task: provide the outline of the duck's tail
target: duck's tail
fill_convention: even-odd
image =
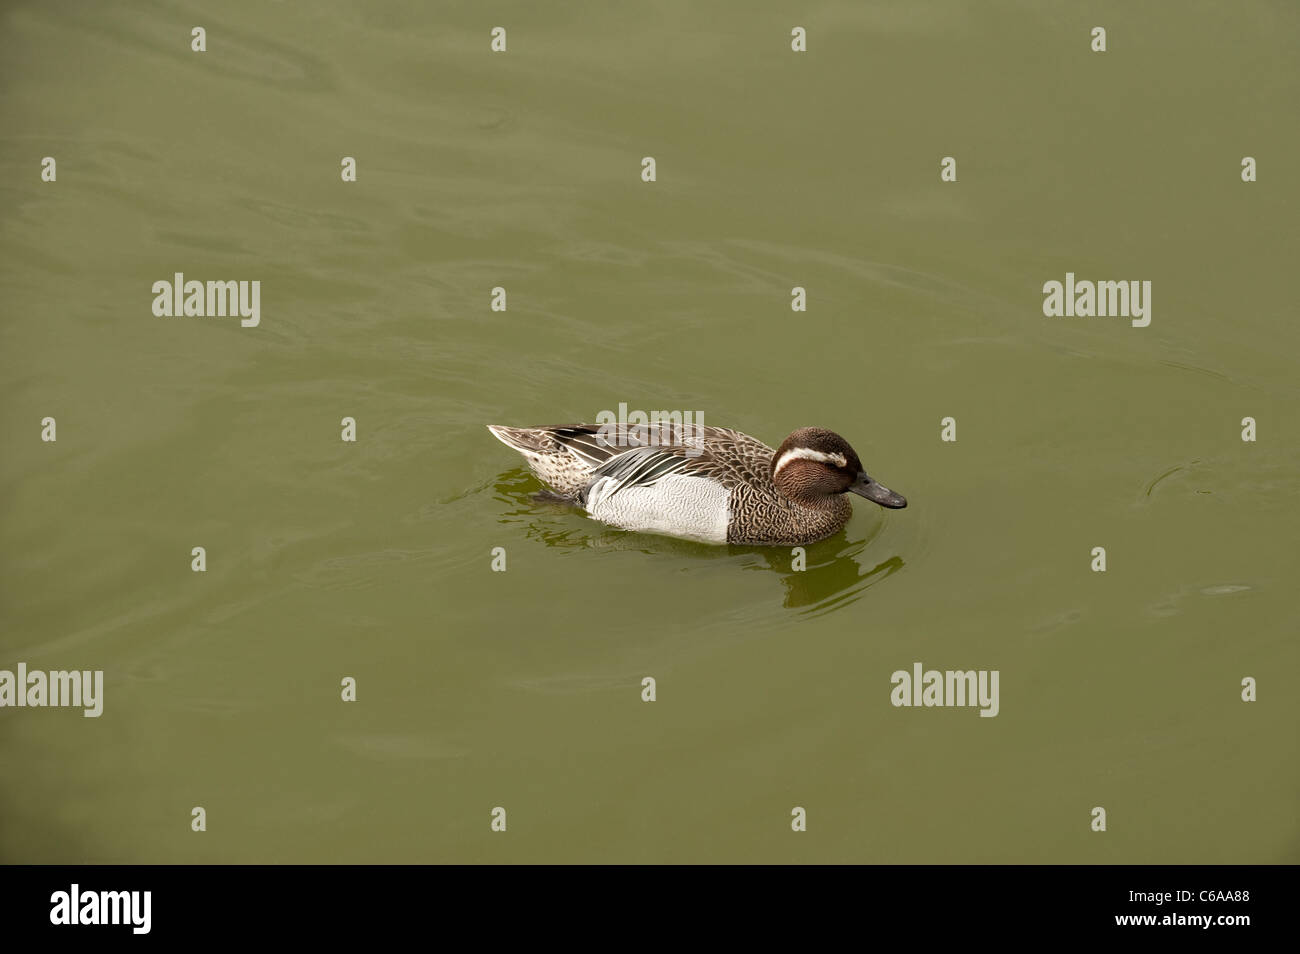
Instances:
[[[536,476],[559,494],[574,499],[591,480],[592,465],[567,448],[557,437],[557,429],[546,427],[531,428],[488,425],[490,432],[504,444],[520,453]]]
[[[526,428],[497,425],[487,425],[489,431],[505,445],[522,453],[539,453],[549,450],[554,443],[548,431],[542,428]]]

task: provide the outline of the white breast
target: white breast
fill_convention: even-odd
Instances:
[[[586,509],[595,518],[623,529],[663,534],[713,543],[725,543],[730,518],[728,490],[718,482],[704,477],[672,474],[646,487],[625,487],[616,493],[609,492],[618,484],[615,478],[600,478],[587,490]]]

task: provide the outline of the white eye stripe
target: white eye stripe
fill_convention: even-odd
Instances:
[[[827,453],[807,448],[794,448],[782,454],[775,467],[773,473],[777,473],[792,460],[799,459],[805,459],[832,464],[838,467],[844,467],[847,463],[845,456],[839,453]]]

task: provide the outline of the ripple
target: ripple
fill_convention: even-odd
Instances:
[[[1151,615],[1159,617],[1169,617],[1177,615],[1184,611],[1185,601],[1196,596],[1216,597],[1249,591],[1257,588],[1253,585],[1238,583],[1222,583],[1220,584],[1199,585],[1185,584],[1149,607],[1148,611]]]
[[[1189,464],[1176,466],[1164,472],[1154,479],[1146,488],[1146,496],[1151,496],[1156,486],[1168,477],[1185,469],[1190,466],[1200,462],[1196,460],[1192,460]]]
[[[207,37],[207,54],[195,54],[190,48],[192,15],[171,5],[138,1],[132,5],[132,16],[124,17],[114,5],[85,5],[74,18],[47,13],[62,31],[78,30],[92,34],[98,42],[108,42],[142,57],[165,57],[200,76],[213,73],[222,78],[253,82],[259,86],[324,92],[338,89],[334,69],[328,60],[306,51],[311,44],[293,32],[303,50],[267,38],[265,24],[261,33],[234,26],[230,20],[214,19],[210,10],[203,23]]]
[[[1224,381],[1231,382],[1234,380],[1227,375],[1210,369],[1192,365],[1188,365],[1166,360],[1161,360],[1160,363],[1169,367],[1204,375],[1216,378]]]
[[[1223,595],[1251,590],[1254,588],[1248,585],[1234,584],[1218,584],[1201,588],[1200,592],[1206,595],[1214,596]]]

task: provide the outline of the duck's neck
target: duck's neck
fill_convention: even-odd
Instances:
[[[805,494],[791,493],[782,491],[782,495],[798,507],[823,512],[832,512],[838,509],[838,505],[843,503],[843,494],[829,495],[819,493],[811,494]]]
[[[807,542],[822,539],[836,533],[846,525],[852,514],[852,506],[843,494],[827,496],[823,495],[804,497],[786,497],[794,509],[786,514],[790,536],[797,541]]]

